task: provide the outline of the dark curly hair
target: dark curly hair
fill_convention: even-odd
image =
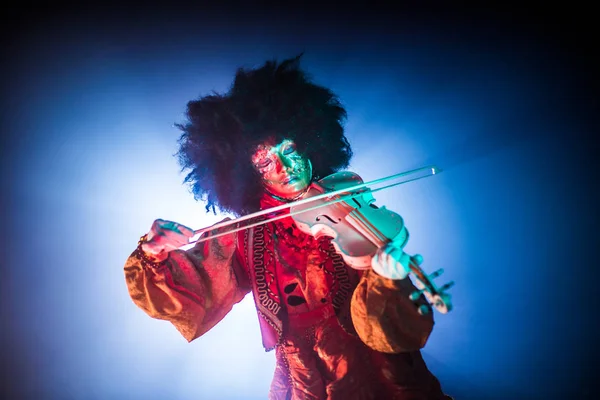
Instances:
[[[345,136],[343,125],[347,114],[338,98],[331,90],[313,83],[304,71],[299,68],[300,56],[280,62],[270,61],[257,69],[238,69],[232,86],[226,94],[214,93],[189,102],[186,113],[187,122],[175,125],[183,132],[179,140],[179,150],[177,154],[182,171],[189,171],[184,182],[189,184],[196,200],[207,202],[207,211],[218,209],[238,216],[258,211],[264,191],[260,177],[251,164],[251,154],[257,145],[269,139],[279,142],[285,138],[295,141],[298,151],[312,161],[314,179],[321,178],[348,166],[352,153],[350,145]]]

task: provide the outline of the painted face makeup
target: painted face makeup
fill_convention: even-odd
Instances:
[[[295,143],[291,140],[286,139],[276,145],[273,141],[268,141],[258,146],[252,156],[252,162],[255,168],[262,177],[264,186],[269,193],[277,197],[287,200],[294,200],[303,194],[309,186],[312,176],[312,168],[310,161],[297,152]]]

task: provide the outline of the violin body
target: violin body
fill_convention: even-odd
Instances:
[[[261,225],[267,222],[292,217],[300,230],[315,237],[327,236],[332,238],[332,243],[347,264],[356,269],[370,269],[372,259],[379,249],[391,241],[403,248],[409,236],[402,219],[399,215],[385,208],[375,206],[371,191],[376,191],[436,174],[442,170],[434,166],[429,166],[364,183],[359,176],[351,172],[338,172],[324,178],[310,186],[302,199],[267,209],[226,222],[222,222],[207,228],[194,231],[194,235],[200,235],[199,239],[189,241],[190,245],[231,233]],[[452,309],[451,296],[445,291],[452,287],[455,282],[450,282],[438,288],[432,280],[443,273],[442,268],[428,275],[420,267],[420,262],[416,256],[411,256],[408,268],[415,279],[415,286],[419,289],[409,295],[411,301],[416,301],[424,295],[429,305],[420,305],[418,311],[423,314],[428,313],[431,305],[441,313],[446,313]],[[371,187],[392,180],[398,180],[393,184],[375,189]],[[220,229],[227,228],[224,232],[216,232]],[[289,208],[289,212],[281,212]]]
[[[372,257],[381,246],[391,240],[397,241],[401,246],[408,240],[408,232],[404,227],[403,219],[397,214],[383,207],[379,208],[374,205],[375,200],[369,191],[365,191],[359,196],[327,206],[321,206],[318,201],[313,204],[302,205],[291,208],[291,213],[300,212],[293,217],[301,230],[318,238],[324,236],[331,237],[333,245],[348,265],[356,269],[370,269]],[[311,185],[305,197],[310,197],[356,185],[362,181],[356,174],[348,172],[339,172]],[[375,229],[378,236],[376,240],[367,239]],[[330,199],[322,199],[320,203],[328,203]]]
[[[322,198],[311,203],[290,206],[290,214],[300,230],[317,238],[324,236],[331,237],[335,248],[349,266],[356,269],[370,269],[371,261],[377,250],[392,240],[403,248],[409,237],[402,218],[396,213],[385,208],[375,206],[372,194],[366,189],[359,194],[351,193]],[[418,290],[410,294],[410,299],[416,301],[423,293],[429,304],[442,313],[446,313],[452,309],[451,297],[445,291],[454,285],[453,281],[438,288],[432,280],[442,274],[442,268],[428,276],[412,256],[409,269],[416,279]],[[317,197],[325,193],[338,191],[355,186],[363,181],[359,176],[350,172],[337,172],[311,185],[304,197]],[[422,305],[417,310],[422,314],[427,314],[431,307]]]

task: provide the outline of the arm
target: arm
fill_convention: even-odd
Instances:
[[[424,347],[433,328],[434,323],[432,312],[422,315],[418,311],[420,305],[428,305],[424,295],[420,295],[416,301],[411,300],[409,296],[418,289],[414,286],[408,275],[410,271],[409,266],[411,257],[402,250],[408,240],[409,235],[407,229],[403,226],[400,234],[376,253],[372,260],[372,268],[363,275],[353,295],[351,306],[351,314],[356,331],[364,343],[375,350],[387,353],[395,353],[419,350]],[[422,257],[417,254],[413,259],[420,265]]]
[[[427,304],[422,295],[415,303],[409,299],[410,293],[417,290],[408,277],[400,280],[392,280],[379,275],[370,269],[364,273],[353,294],[351,302],[351,313],[354,326],[361,340],[372,349],[386,353],[395,353],[419,350],[425,346],[434,325],[433,316],[431,312],[425,315],[420,315],[417,309],[420,304]]]
[[[389,232],[395,232],[395,235],[390,242],[380,248],[371,261],[372,268],[364,272],[354,292],[351,302],[351,313],[354,326],[361,340],[370,347],[381,352],[394,353],[418,350],[424,346],[433,328],[433,318],[431,314],[421,315],[418,311],[419,304],[427,304],[423,295],[414,303],[408,296],[417,289],[408,278],[410,257],[403,249],[409,238],[409,234],[400,216],[392,211],[382,209],[380,214],[379,210],[364,215],[369,219],[382,215],[375,219],[379,224],[388,221],[395,221]],[[319,182],[330,191],[352,186],[362,182],[360,176],[347,171],[331,175]],[[362,201],[377,209],[370,193],[366,192],[362,197]]]
[[[159,262],[152,262],[148,254],[143,251],[141,244],[126,261],[124,270],[127,286],[131,297],[135,304],[147,313],[150,317],[170,321],[188,341],[192,341],[206,332],[219,322],[250,290],[237,247],[237,234],[232,234],[200,243],[188,251],[176,250],[170,251],[165,259]]]

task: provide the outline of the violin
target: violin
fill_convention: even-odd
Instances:
[[[401,216],[383,207],[377,207],[374,203],[375,199],[370,191],[362,190],[343,200],[332,202],[332,200],[340,200],[340,196],[336,195],[323,198],[309,205],[303,204],[291,206],[290,213],[300,230],[317,238],[324,236],[331,237],[333,246],[349,266],[356,269],[368,269],[371,265],[371,259],[379,249],[392,240],[403,244],[409,239]],[[415,258],[411,256],[409,268],[417,281],[416,286],[420,289],[410,294],[410,300],[416,301],[423,293],[430,305],[444,314],[452,309],[451,296],[446,292],[455,282],[450,282],[438,288],[433,280],[444,272],[441,269],[428,276],[421,268]],[[348,172],[337,172],[311,185],[304,197],[309,198],[349,186],[349,182],[361,181],[358,175]],[[421,305],[418,310],[422,314],[429,313],[429,306]]]
[[[330,236],[335,248],[349,266],[356,269],[368,269],[377,250],[391,241],[405,242],[408,238],[402,219],[399,215],[385,208],[375,206],[372,193],[394,186],[433,175],[441,171],[436,167],[425,167],[364,183],[357,175],[350,172],[338,172],[311,184],[302,199],[214,225],[194,232],[194,236],[201,234],[200,239],[188,243],[193,244],[291,216],[300,230],[315,237]],[[429,305],[421,305],[417,310],[422,314],[428,314],[431,306],[444,315],[452,309],[451,295],[445,292],[453,286],[455,282],[450,282],[438,287],[433,280],[443,273],[443,269],[439,269],[432,274],[426,275],[413,255],[410,260],[409,270],[416,279],[415,284],[418,290],[410,294],[409,298],[415,302],[423,293]],[[374,186],[392,180],[398,181],[379,188]]]

